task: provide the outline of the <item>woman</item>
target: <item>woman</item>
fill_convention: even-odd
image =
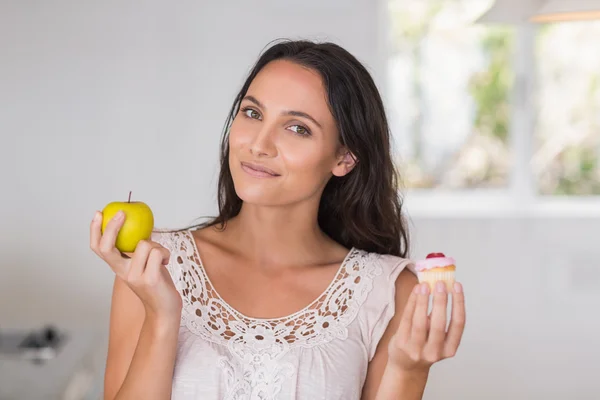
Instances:
[[[91,247],[116,273],[111,309],[110,336],[105,382],[105,399],[262,399],[378,399],[421,399],[431,364],[455,354],[463,332],[465,313],[461,284],[454,285],[451,322],[446,333],[447,292],[443,284],[436,286],[433,310],[428,317],[429,285],[418,285],[407,256],[408,234],[401,210],[384,107],[370,74],[351,54],[335,44],[284,40],[264,51],[236,98],[224,129],[219,186],[219,215],[208,223],[179,231],[154,233],[151,241],[141,241],[133,254],[122,256],[113,244],[124,219],[122,213],[109,222],[103,236],[101,232],[102,214],[97,212],[91,225]]]

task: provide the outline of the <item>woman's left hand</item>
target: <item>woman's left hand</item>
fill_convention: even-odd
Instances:
[[[452,293],[452,305],[451,318],[448,329],[446,332],[448,295],[445,284],[438,281],[434,288],[432,312],[428,317],[430,290],[428,283],[417,284],[414,288],[406,305],[397,331],[390,341],[388,352],[389,356],[389,362],[399,371],[411,373],[427,373],[432,364],[455,355],[460,343],[464,329],[466,317],[464,296],[462,285],[455,282]]]

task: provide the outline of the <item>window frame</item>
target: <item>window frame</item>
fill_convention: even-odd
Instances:
[[[537,193],[535,178],[529,162],[534,154],[534,139],[536,112],[536,71],[535,40],[539,25],[525,22],[514,26],[516,39],[513,60],[515,79],[511,94],[512,116],[510,124],[509,143],[513,156],[513,167],[509,174],[507,187],[500,189],[470,189],[458,190],[401,188],[405,208],[410,217],[495,217],[499,218],[516,217],[600,217],[600,195],[592,196],[565,196],[545,195]],[[382,84],[382,95],[387,105],[389,97],[388,62],[391,56],[389,0],[379,0],[378,47],[378,64],[382,67],[378,77]]]

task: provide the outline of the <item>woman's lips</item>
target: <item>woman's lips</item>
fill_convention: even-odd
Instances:
[[[272,178],[281,176],[270,169],[259,165],[246,162],[241,162],[241,166],[244,171],[251,175],[255,177],[266,178]]]

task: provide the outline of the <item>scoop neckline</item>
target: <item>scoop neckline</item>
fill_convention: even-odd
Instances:
[[[359,251],[354,246],[350,248],[337,270],[334,277],[324,291],[321,292],[316,298],[303,308],[286,316],[271,318],[259,318],[247,316],[229,304],[220,294],[212,282],[205,268],[196,242],[191,229],[186,230],[188,238],[192,243],[194,254],[197,259],[197,265],[201,273],[211,288],[215,296],[215,299],[222,303],[225,308],[242,319],[251,321],[264,322],[278,322],[290,320],[310,310],[318,310],[318,308],[313,308],[315,304],[319,302],[332,288],[339,280],[339,276],[344,270],[352,255]]]

